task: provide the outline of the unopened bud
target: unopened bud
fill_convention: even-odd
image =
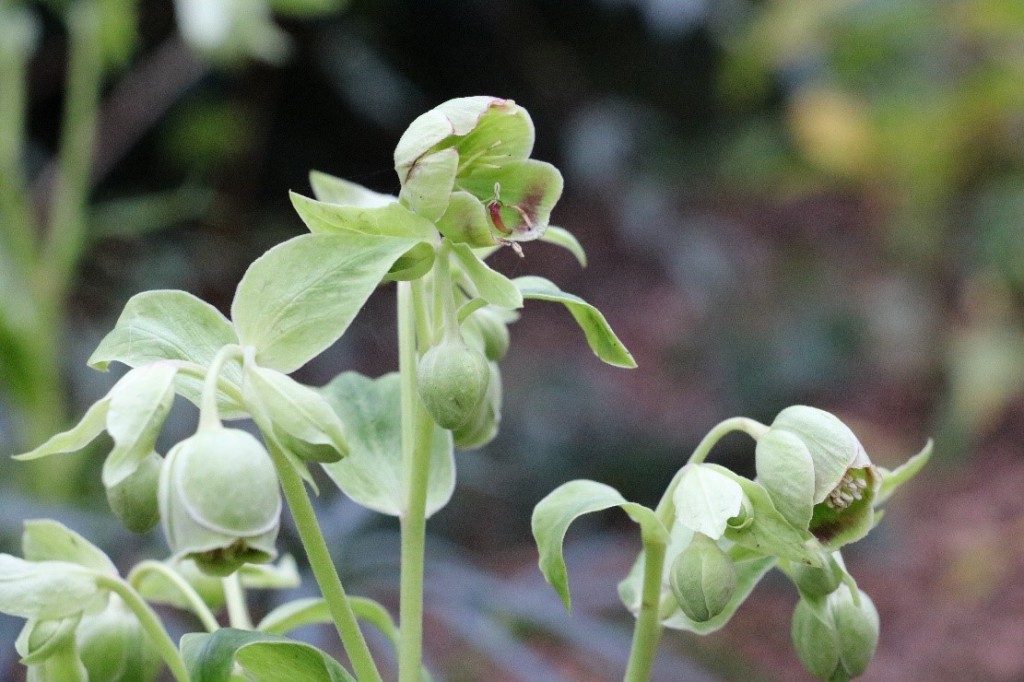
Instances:
[[[723,612],[736,590],[737,578],[735,567],[730,557],[709,537],[701,533],[695,533],[690,545],[675,558],[670,570],[669,580],[672,591],[680,608],[687,617],[696,622],[706,622]]]
[[[792,624],[792,638],[798,657],[811,674],[822,680],[847,679],[861,675],[867,668],[873,656],[878,642],[879,620],[877,612],[870,598],[864,592],[859,592],[857,601],[846,585],[842,585],[823,600],[802,598],[795,609]]]
[[[438,344],[430,348],[419,361],[417,372],[419,395],[427,411],[437,424],[446,429],[452,430],[460,428],[470,421],[486,393],[490,374],[487,362],[483,354],[469,347],[458,337],[447,337]]]
[[[149,456],[141,461],[134,472],[116,484],[105,489],[109,506],[116,517],[130,530],[137,533],[146,533],[158,523],[160,516],[158,498],[159,477],[163,460],[156,452],[151,452]]]

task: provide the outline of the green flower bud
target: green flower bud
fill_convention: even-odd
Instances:
[[[157,453],[151,452],[149,456],[140,462],[134,472],[112,486],[106,487],[106,494],[109,506],[116,517],[130,530],[137,533],[145,533],[156,525],[160,517],[158,499],[159,476],[163,460]]]
[[[279,527],[281,501],[275,469],[263,446],[252,436],[244,431],[217,426],[204,429],[172,448],[161,471],[159,486],[159,503],[162,526],[175,558],[186,557],[193,559],[203,572],[215,575],[228,575],[247,562],[260,563],[272,560],[276,555],[275,541]]]
[[[822,567],[816,567],[794,562],[789,569],[790,576],[794,583],[802,594],[815,597],[824,597],[832,593],[841,585],[846,574],[843,568],[832,554],[823,558]]]
[[[15,643],[15,648],[22,657],[20,662],[27,667],[26,682],[86,682],[89,678],[85,667],[80,660],[76,646],[76,631],[81,618],[79,614],[73,617],[60,620],[29,620]]]
[[[514,313],[511,320],[507,320],[499,310],[491,306],[485,306],[471,313],[462,323],[461,329],[466,341],[483,352],[487,360],[496,362],[502,359],[507,352],[510,345],[510,336],[507,323],[514,320]]]
[[[78,645],[80,658],[88,672],[90,680],[102,680],[106,682],[146,682],[156,679],[162,665],[162,661],[151,640],[142,627],[137,618],[116,595],[112,595],[107,607],[104,611],[83,618],[78,628]]]
[[[454,444],[464,450],[480,448],[489,443],[497,434],[501,419],[502,388],[499,368],[495,362],[489,362],[489,379],[484,399],[480,403],[467,423],[452,432]]]
[[[428,350],[420,360],[417,368],[418,392],[426,410],[438,425],[449,430],[459,429],[472,419],[487,390],[490,372],[486,359],[482,353],[471,348],[457,335],[448,335],[439,343]]]
[[[849,428],[833,415],[813,407],[795,406],[781,411],[767,432],[759,438],[756,451],[758,479],[769,492],[780,513],[795,527],[809,530],[830,550],[861,538],[872,528],[874,519],[873,503],[880,481],[879,473],[871,463],[859,441]]]
[[[879,622],[877,611],[867,594],[858,590],[857,600],[846,585],[842,585],[825,599],[801,599],[794,611],[791,634],[798,657],[811,674],[822,680],[849,679],[864,673],[873,657],[878,642]]]
[[[669,583],[679,607],[688,618],[699,623],[706,622],[723,612],[736,590],[737,578],[735,567],[731,559],[713,539],[701,533],[695,533],[691,542],[675,559],[670,569]]]

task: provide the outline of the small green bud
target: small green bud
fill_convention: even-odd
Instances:
[[[80,658],[88,672],[90,680],[102,680],[106,682],[150,682],[156,678],[162,666],[162,661],[151,640],[142,627],[137,618],[116,595],[112,595],[107,607],[104,611],[83,618],[78,628],[78,645]]]
[[[161,471],[159,486],[159,503],[162,526],[174,556],[191,558],[207,574],[227,576],[245,563],[264,563],[276,557],[275,541],[279,527],[281,501],[275,469],[263,446],[251,435],[244,431],[217,426],[204,429],[172,448]]]
[[[670,587],[680,608],[687,617],[698,623],[706,622],[723,612],[736,590],[737,578],[735,567],[731,559],[713,539],[701,533],[694,533],[693,540],[673,561],[669,576]]]
[[[847,585],[842,585],[824,599],[801,599],[794,611],[791,634],[796,652],[802,663],[812,675],[822,680],[849,679],[864,673],[873,657],[878,642],[879,622],[877,611],[867,594],[860,590],[856,600]]]
[[[497,434],[501,419],[502,390],[500,372],[496,362],[488,362],[490,376],[485,396],[476,409],[474,414],[467,423],[452,432],[455,446],[465,450],[480,448],[489,443]]]
[[[824,557],[821,568],[795,562],[790,566],[790,576],[794,583],[802,594],[815,597],[824,597],[835,591],[843,582],[846,573],[843,568],[832,554]]]
[[[510,345],[510,335],[508,329],[508,322],[498,310],[491,306],[485,306],[471,313],[463,322],[461,329],[467,341],[483,352],[487,360],[496,362],[501,360],[507,352]]]
[[[158,523],[160,517],[158,499],[159,476],[163,460],[157,453],[151,452],[149,456],[140,462],[134,472],[114,485],[105,488],[109,506],[116,517],[130,530],[137,533],[146,533]]]
[[[471,348],[457,335],[448,335],[439,343],[429,349],[420,360],[417,368],[418,392],[426,410],[438,425],[449,430],[459,429],[472,419],[478,406],[484,399],[489,381],[490,371],[486,359],[482,353]]]

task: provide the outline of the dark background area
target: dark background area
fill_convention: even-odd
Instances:
[[[139,7],[140,40],[130,64],[108,78],[107,109],[147,123],[103,127],[97,157],[108,165],[91,192],[97,206],[146,192],[193,188],[195,200],[159,222],[126,212],[105,224],[101,210],[71,298],[63,343],[73,419],[114,382],[83,363],[131,295],[149,288],[183,288],[226,310],[245,267],[268,247],[303,231],[286,191],[309,193],[307,172],[318,169],[388,193],[399,190],[390,154],[411,119],[450,97],[483,94],[512,98],[532,114],[538,132],[534,155],[561,168],[567,187],[552,220],[577,235],[591,258],[586,270],[553,245],[527,243],[523,259],[504,249],[493,261],[505,274],[541,274],[600,308],[640,365],[629,372],[600,364],[563,307],[529,303],[512,329],[512,350],[502,365],[506,390],[502,432],[484,451],[457,454],[459,482],[453,501],[430,522],[427,651],[440,679],[456,680],[611,680],[621,675],[631,625],[614,592],[640,546],[633,526],[615,514],[584,520],[567,539],[575,611],[568,617],[536,569],[528,515],[541,496],[572,477],[611,483],[629,499],[651,506],[706,430],[734,414],[768,421],[787,404],[808,403],[834,412],[850,424],[876,463],[893,468],[934,436],[938,455],[924,475],[893,501],[880,529],[848,552],[852,572],[876,602],[882,617],[881,645],[865,680],[1020,680],[1024,675],[1024,508],[1018,498],[1024,479],[1024,39],[1024,12],[1015,0],[857,2],[660,0],[406,2],[355,0],[344,11],[314,20],[281,19],[292,49],[283,63],[206,61],[180,46],[171,3],[146,0]],[[666,631],[657,680],[805,680],[787,637],[796,594],[782,579],[768,578],[725,630],[706,638]],[[394,525],[360,510],[326,488],[319,504],[349,591],[374,595],[394,606],[397,592],[397,536]],[[60,507],[5,489],[0,533],[11,552],[24,517],[55,515],[92,538],[126,567],[145,552],[165,552],[159,532],[127,542],[105,518],[97,468],[83,473],[81,502]],[[296,375],[317,386],[348,368],[376,376],[397,366],[392,288],[383,286],[339,343]],[[65,48],[61,26],[51,18],[31,65],[29,170],[43,170],[59,133]],[[753,446],[730,436],[715,451],[714,460],[750,473]],[[194,429],[194,410],[174,408],[167,443]],[[0,403],[8,433],[17,434],[18,415]],[[329,631],[302,633],[330,648]],[[19,623],[3,621],[12,642]]]

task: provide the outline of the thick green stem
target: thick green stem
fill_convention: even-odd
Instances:
[[[360,682],[381,682],[381,677],[360,629],[357,620],[339,577],[301,477],[287,457],[272,440],[268,438],[268,448],[277,470],[285,497],[289,506],[312,570],[326,602],[337,630],[357,676]]]
[[[117,577],[108,575],[102,575],[97,578],[98,585],[117,594],[133,612],[156,647],[158,652],[169,668],[175,679],[179,682],[189,682],[189,676],[182,659],[175,644],[166,631],[158,616],[129,583]]]
[[[29,202],[22,164],[27,89],[26,80],[27,62],[36,41],[37,27],[27,9],[0,5],[0,92],[5,93],[0,99],[0,222],[2,229],[0,240],[10,250],[8,254],[0,254],[0,261],[6,267],[13,267],[15,261],[26,272],[36,258],[35,221]]]
[[[54,189],[46,247],[47,285],[55,300],[62,299],[84,246],[89,182],[96,134],[100,90],[103,68],[99,10],[93,2],[80,2],[71,6],[68,13],[68,27],[70,40],[66,103],[63,114],[57,178]]]
[[[423,585],[427,488],[429,476],[430,448],[434,424],[421,405],[418,397],[416,379],[417,345],[417,326],[423,331],[425,318],[423,284],[422,280],[411,283],[398,282],[398,323],[400,366],[403,472],[406,485],[406,506],[401,522],[400,628],[399,673],[400,682],[419,682],[422,658]]]
[[[734,417],[723,421],[710,430],[694,450],[689,461],[690,464],[698,464],[704,461],[714,446],[723,437],[731,432],[738,431],[746,433],[756,440],[767,431],[769,427],[755,420],[743,417]]]
[[[650,677],[662,628],[660,622],[660,604],[663,570],[666,548],[665,544],[652,542],[644,545],[644,575],[642,587],[640,609],[635,625],[629,660],[623,682],[646,682]]]
[[[199,429],[207,429],[221,425],[217,403],[217,397],[220,373],[227,362],[243,354],[240,346],[233,344],[229,344],[220,349],[211,362],[204,379],[203,391],[201,395],[199,425]]]

